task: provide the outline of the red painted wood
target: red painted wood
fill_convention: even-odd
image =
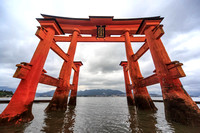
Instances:
[[[146,87],[139,87],[138,84],[139,79],[143,78],[140,71],[138,62],[137,61],[133,61],[133,59],[132,55],[134,55],[131,44],[130,40],[130,36],[129,31],[126,30],[125,33],[125,44],[126,54],[128,62],[128,66],[131,79],[133,86],[135,86],[134,89],[134,95],[136,107],[139,109],[153,110],[157,110],[157,109],[154,104],[148,92]]]
[[[10,102],[0,116],[0,124],[11,123],[11,122],[16,123],[26,122],[31,120],[33,119],[32,110],[31,112],[33,101],[34,100],[37,87],[40,77],[42,73],[43,67],[49,51],[55,32],[55,30],[51,28],[47,28],[46,30],[48,31],[45,38],[42,40],[40,42],[34,54],[30,63],[32,65],[30,70],[25,79],[22,79],[13,96]]]
[[[78,42],[124,42],[125,40],[125,38],[123,37],[107,37],[103,38],[89,37],[83,37],[79,36],[77,39]],[[71,40],[71,36],[68,37],[64,36],[55,36],[54,38],[56,42],[70,42]],[[146,38],[144,37],[135,37],[131,36],[130,39],[131,42],[144,42]]]
[[[156,39],[156,37],[151,30],[155,27],[151,27],[146,30],[145,29],[145,33],[149,47],[153,60],[156,69],[156,73],[162,89],[162,93],[164,101],[165,109],[165,114],[167,119],[188,125],[196,126],[200,126],[200,111],[197,105],[196,104],[187,93],[184,89],[179,79],[173,79],[173,71],[170,72],[168,68],[171,61],[160,39]]]
[[[57,54],[64,60],[67,62],[69,57],[68,54],[65,53],[53,40],[51,47],[52,50]],[[72,65],[72,68],[76,71],[77,68],[76,67],[73,63]]]
[[[133,60],[136,61],[144,54],[145,54],[145,53],[149,48],[147,43],[145,42],[136,53],[136,54],[133,55]]]
[[[125,83],[126,92],[127,102],[129,106],[131,106],[135,105],[135,101],[130,87],[128,86],[130,86],[130,82],[129,78],[128,71],[126,71],[126,66],[127,68],[128,64],[127,62],[121,62],[120,65],[123,66],[124,77]]]
[[[74,64],[76,65],[77,69],[78,70],[74,72],[73,81],[72,86],[73,84],[73,89],[71,91],[70,99],[68,104],[71,105],[75,106],[76,104],[77,90],[78,86],[78,82],[79,76],[80,66],[84,65],[81,63],[83,62],[75,62]]]
[[[68,96],[70,89],[70,80],[71,72],[73,64],[74,56],[75,56],[75,52],[77,44],[77,38],[80,32],[78,29],[74,29],[73,36],[72,34],[72,39],[67,53],[69,57],[67,63],[65,60],[64,62],[60,72],[59,79],[59,87],[57,87],[54,94],[52,99],[46,109],[46,111],[55,110],[66,110],[67,106]]]

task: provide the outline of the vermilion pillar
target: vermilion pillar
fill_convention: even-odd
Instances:
[[[136,106],[138,109],[147,110],[157,110],[157,109],[154,104],[148,92],[146,87],[139,87],[138,82],[139,80],[143,78],[140,71],[138,62],[133,60],[133,59],[132,55],[134,54],[132,48],[130,40],[130,35],[128,30],[126,30],[124,36],[125,34],[125,44],[126,54],[128,62],[128,66],[131,79],[134,91],[134,97]]]
[[[41,39],[35,52],[29,65],[30,70],[29,72],[24,79],[22,79],[18,86],[18,87],[11,100],[6,108],[2,113],[0,116],[0,124],[15,123],[15,124],[23,122],[27,122],[33,119],[34,118],[32,114],[32,106],[36,91],[39,80],[42,73],[43,67],[49,51],[50,47],[52,43],[55,32],[56,31],[52,28],[47,28],[45,29],[41,28],[42,31],[39,31],[44,33],[44,35],[43,39]]]
[[[67,54],[68,56],[69,57],[67,63],[65,60],[61,69],[59,77],[60,83],[58,87],[56,89],[52,99],[46,109],[46,111],[53,110],[66,110],[67,106],[68,96],[70,89],[70,79],[72,68],[72,66],[76,49],[77,43],[77,38],[80,32],[78,29],[74,29],[74,30],[71,41],[70,46],[69,46]]]
[[[124,77],[125,83],[126,92],[127,102],[129,106],[131,106],[135,105],[135,103],[133,95],[131,91],[132,86],[131,88],[129,77],[128,72],[126,69],[126,68],[128,64],[127,62],[121,62],[120,65],[123,66]]]
[[[173,79],[172,77],[172,73],[170,73],[167,67],[167,66],[171,61],[161,41],[161,39],[155,37],[154,33],[152,31],[154,27],[151,27],[147,29],[146,28],[145,33],[146,37],[149,47],[153,60],[156,69],[156,73],[162,89],[162,93],[165,107],[165,114],[167,119],[177,122],[182,123],[187,125],[200,126],[200,111],[198,107],[188,94],[184,89],[179,79]]]
[[[74,72],[73,83],[72,82],[73,87],[71,91],[70,99],[68,105],[72,105],[75,106],[76,104],[77,90],[78,86],[78,82],[79,76],[80,66],[84,65],[81,63],[83,62],[74,62],[75,66],[77,67],[77,71]]]

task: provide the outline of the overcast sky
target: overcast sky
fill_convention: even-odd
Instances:
[[[200,0],[156,0],[152,1],[142,0],[97,0],[99,1],[91,0],[27,0],[1,0],[0,5],[0,86],[7,86],[13,88],[17,88],[20,80],[12,77],[16,69],[15,65],[21,62],[30,62],[32,56],[40,40],[34,35],[39,25],[35,18],[41,18],[41,13],[51,15],[78,18],[87,18],[90,16],[114,16],[114,18],[133,18],[159,16],[164,17],[163,23],[165,33],[162,40],[172,61],[177,60],[183,63],[183,68],[187,76],[181,79],[185,89],[190,92],[200,91],[200,19],[200,11],[199,13],[200,4]],[[84,65],[80,68],[79,90],[92,89],[113,89],[125,91],[123,72],[122,68],[119,64],[121,60],[126,60],[124,43],[78,43],[75,58],[75,60],[81,60]],[[46,74],[56,77],[58,77],[63,61],[54,52],[50,51],[44,68],[48,73]],[[144,77],[153,74],[154,67],[149,50],[139,61],[140,68]],[[56,88],[54,87],[39,84],[37,91],[42,92],[54,89]],[[147,88],[151,92],[160,92],[160,85],[154,85]],[[67,51],[69,43],[58,43],[63,50]],[[142,44],[140,43],[132,43],[132,44],[135,53]]]

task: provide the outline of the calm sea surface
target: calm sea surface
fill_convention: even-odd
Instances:
[[[158,110],[156,113],[141,111],[137,112],[134,107],[128,107],[126,101],[126,97],[78,97],[77,102],[77,106],[73,108],[69,106],[66,112],[59,112],[45,113],[44,110],[49,103],[34,103],[33,108],[34,120],[28,123],[18,126],[8,126],[0,127],[0,133],[24,132],[29,133],[38,133],[42,132],[47,133],[58,133],[62,132],[66,133],[70,132],[81,133],[127,133],[131,132],[146,133],[153,133],[157,132],[170,133],[200,133],[200,127],[194,128],[175,123],[166,122],[164,112],[164,107],[163,103],[154,102]],[[7,105],[8,104],[0,104],[0,114]],[[200,100],[200,97],[193,100]],[[154,99],[162,99],[160,98],[151,98]]]

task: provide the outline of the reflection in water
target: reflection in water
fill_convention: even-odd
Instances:
[[[38,133],[42,132],[49,133],[59,133],[61,132],[66,133],[70,132],[85,133],[103,132],[118,133],[127,133],[131,132],[136,133],[152,133],[156,132],[183,133],[199,133],[200,128],[196,127],[194,128],[176,123],[172,123],[165,120],[165,116],[164,107],[163,103],[156,102],[155,104],[158,109],[156,113],[152,112],[142,111],[138,111],[133,107],[128,107],[126,103],[126,97],[77,97],[77,107],[68,107],[66,111],[64,112],[57,111],[57,112],[44,113],[44,109],[45,109],[48,103],[42,103],[34,104],[33,109],[33,113],[35,117],[33,121],[21,125],[15,126],[6,126],[0,127],[0,133],[9,133],[20,132],[31,133],[29,132]],[[2,106],[0,105],[0,110],[3,110]]]
[[[132,132],[142,132],[146,133],[147,131],[147,133],[152,132],[152,133],[157,132],[159,131],[156,126],[157,122],[155,116],[155,112],[149,111],[144,111],[140,110],[136,111],[136,108],[132,106],[130,106],[128,107],[129,111],[129,114],[130,118],[129,116],[130,127],[132,130]]]
[[[64,132],[70,133],[74,131],[73,130],[75,119],[75,107],[68,106],[68,108],[66,112],[60,111],[56,111],[46,112],[46,118],[44,120],[44,125],[41,130],[42,131],[47,133],[51,133]]]
[[[200,133],[200,127],[192,127],[188,126],[173,122],[171,122],[171,125],[174,129],[175,133]]]
[[[68,133],[73,132],[76,115],[75,112],[75,106],[69,106],[67,111],[65,115],[63,127],[64,131],[62,132]]]
[[[17,125],[12,125],[4,126],[0,126],[0,133],[23,133],[28,126],[29,126],[31,122],[27,122],[29,123],[24,123]]]

